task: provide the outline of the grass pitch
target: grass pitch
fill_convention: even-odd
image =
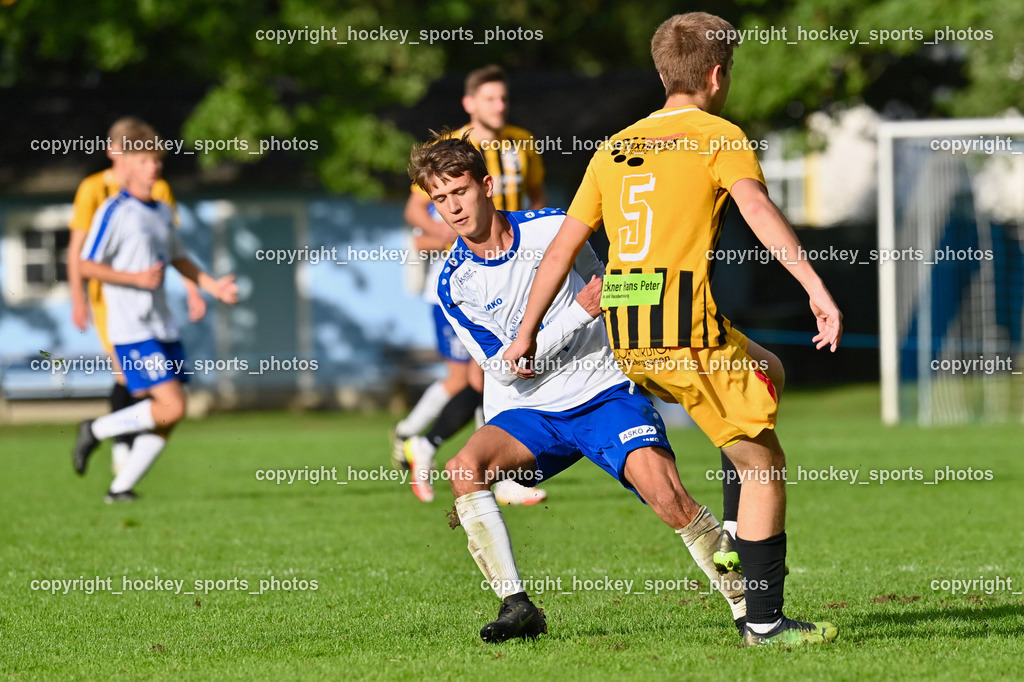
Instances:
[[[506,512],[521,572],[547,614],[549,634],[536,641],[484,646],[477,633],[499,607],[468,554],[463,530],[449,530],[445,512],[453,503],[442,487],[433,505],[420,504],[400,482],[357,479],[388,472],[387,416],[267,414],[224,415],[182,424],[131,506],[102,504],[109,480],[109,449],[98,450],[83,481],[74,475],[69,462],[74,426],[27,426],[0,428],[4,515],[0,559],[0,668],[10,679],[563,679],[987,679],[1019,675],[1024,652],[1024,553],[1021,490],[1024,474],[1020,424],[928,429],[880,426],[876,387],[786,394],[779,431],[789,462],[787,613],[793,617],[834,621],[841,633],[832,646],[787,651],[742,649],[723,601],[712,594],[677,536],[598,468],[584,461],[548,483],[548,502]],[[671,431],[683,482],[719,516],[718,453],[696,429]],[[257,480],[257,471],[284,469],[321,473],[336,467],[336,481],[279,483]],[[453,454],[468,432],[441,450],[441,461]],[[983,479],[934,482],[936,469],[945,476]],[[858,471],[856,483],[838,478],[843,470]]]

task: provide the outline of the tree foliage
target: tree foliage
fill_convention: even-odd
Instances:
[[[729,0],[725,2],[648,0],[641,6],[609,0],[503,0],[468,0],[347,2],[342,0],[174,0],[97,0],[87,3],[58,3],[47,0],[0,0],[0,87],[55,80],[83,82],[112,73],[138,81],[204,82],[209,88],[184,125],[185,139],[246,139],[250,150],[265,138],[317,140],[317,152],[307,155],[327,188],[369,196],[380,191],[379,173],[402,172],[411,138],[375,114],[384,108],[414,104],[444,71],[464,71],[492,61],[520,71],[547,70],[589,75],[616,68],[653,69],[649,53],[650,37],[658,22],[678,11],[704,10],[720,14],[742,29],[785,27],[791,40],[798,29],[859,29],[858,41],[745,41],[736,51],[736,74],[727,115],[754,129],[798,125],[810,111],[863,101],[892,115],[993,116],[1012,106],[1024,111],[1024,45],[1017,39],[1024,27],[1024,3],[987,0],[963,3],[947,0],[799,0]],[[408,30],[407,40],[348,40],[350,30]],[[991,31],[991,39],[932,41],[936,29]],[[238,148],[201,155],[203,165],[227,158],[248,162],[260,158]],[[869,31],[921,30],[921,35],[883,41],[870,38]],[[293,30],[291,43],[257,39],[257,30]],[[335,29],[332,36],[314,41],[294,31]]]

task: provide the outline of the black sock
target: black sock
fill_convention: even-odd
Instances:
[[[109,401],[111,408],[111,413],[138,403],[140,399],[133,397],[125,385],[116,382],[109,397]],[[130,448],[134,442],[135,434],[123,434],[114,438],[114,442],[127,444]]]
[[[442,443],[451,437],[473,419],[476,408],[482,404],[482,393],[477,391],[471,386],[467,387],[450,399],[443,409],[426,437],[435,447],[439,447]]]
[[[748,623],[769,624],[783,617],[783,608],[787,538],[784,532],[761,541],[747,541],[737,537],[736,546],[743,572]]]
[[[740,496],[741,485],[736,468],[723,451],[721,454],[723,477],[722,487],[723,501],[723,523],[727,521],[735,522],[738,518],[738,511]]]

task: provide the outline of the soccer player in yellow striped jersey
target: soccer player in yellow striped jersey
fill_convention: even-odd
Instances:
[[[714,265],[710,258],[717,243],[726,206],[733,201],[759,240],[773,253],[791,254],[782,263],[804,288],[817,323],[816,347],[836,350],[842,332],[841,313],[809,262],[799,258],[800,244],[790,225],[768,196],[756,156],[740,129],[720,118],[732,78],[733,27],[718,16],[697,12],[671,17],[655,31],[651,53],[668,95],[665,107],[610,138],[594,156],[559,233],[547,251],[536,275],[517,338],[502,356],[521,377],[529,377],[540,324],[575,257],[592,232],[603,224],[611,245],[602,301],[614,354],[626,375],[662,398],[684,404],[693,419],[732,463],[743,483],[735,545],[746,583],[747,622],[743,635],[745,644],[797,644],[829,642],[838,632],[831,623],[809,623],[787,619],[782,613],[786,554],[784,454],[774,431],[782,370],[777,358],[733,329],[714,303],[709,284]]]
[[[543,185],[544,167],[531,134],[524,129],[506,124],[509,96],[506,74],[499,66],[491,65],[474,70],[466,76],[462,105],[471,120],[451,135],[458,140],[469,130],[471,141],[484,157],[488,173],[494,180],[493,202],[496,209],[513,211],[544,208],[547,200]],[[408,416],[397,425],[393,433],[392,448],[393,461],[397,467],[413,459],[431,457],[439,444],[453,435],[472,418],[473,413],[482,403],[483,371],[471,361],[442,313],[433,286],[428,286],[424,296],[434,307],[434,317],[439,346],[447,367],[447,377],[430,386]],[[432,211],[430,199],[422,189],[413,185],[405,210],[405,219],[415,230],[414,246],[417,251],[442,252],[452,244],[458,235]],[[537,503],[544,493],[540,488],[521,489],[503,482],[496,493],[503,503]],[[426,278],[429,283],[435,281],[437,272],[431,269]]]
[[[70,237],[67,255],[67,274],[72,303],[72,322],[82,332],[89,324],[90,312],[102,345],[113,365],[115,383],[110,397],[111,409],[115,411],[133,404],[134,400],[126,388],[125,381],[107,333],[107,307],[103,296],[102,283],[90,279],[85,287],[80,268],[82,247],[92,224],[95,212],[106,199],[119,193],[125,185],[124,157],[122,146],[124,139],[136,139],[144,132],[153,132],[149,125],[134,117],[124,117],[114,122],[107,134],[111,144],[106,151],[112,167],[90,175],[82,181],[76,191],[70,225]],[[196,285],[184,278],[190,321],[197,321],[205,315],[206,305]],[[116,437],[112,448],[113,460],[112,468],[116,474],[131,445],[132,436]],[[157,180],[152,191],[153,199],[168,204],[173,210],[175,203],[170,186],[163,178]]]

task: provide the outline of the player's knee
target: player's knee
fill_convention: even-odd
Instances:
[[[475,480],[483,480],[482,473],[484,469],[483,465],[473,453],[464,448],[456,456],[449,459],[445,466],[446,476],[451,485],[453,493],[457,496],[476,489],[472,484]]]
[[[155,420],[159,426],[169,428],[184,418],[186,411],[186,406],[184,400],[171,400],[160,404],[158,408],[158,413],[155,417]]]

